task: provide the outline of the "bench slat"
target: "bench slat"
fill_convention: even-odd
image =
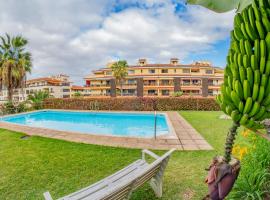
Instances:
[[[82,199],[85,197],[96,194],[99,195],[103,194],[107,189],[108,188],[109,188],[113,189],[116,182],[118,184],[120,183],[122,179],[128,179],[136,174],[136,173],[144,168],[149,165],[143,160],[138,160],[133,163],[125,168],[106,178],[105,178],[97,183],[94,184],[81,190],[64,197],[65,200],[70,198],[75,199]]]

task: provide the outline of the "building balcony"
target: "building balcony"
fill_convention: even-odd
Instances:
[[[135,93],[123,93],[122,96],[137,96],[137,94]]]
[[[92,84],[85,87],[100,87],[98,88],[103,87],[109,87],[112,85],[108,84]]]
[[[174,86],[174,83],[160,83],[159,86]]]
[[[105,93],[107,94],[101,93],[98,93],[94,94],[88,94],[83,96],[93,97],[106,96],[110,96],[110,93]]]
[[[144,86],[158,86],[158,84],[156,83],[144,83]]]
[[[221,86],[222,84],[223,83],[218,83],[208,82],[208,85],[211,86]]]
[[[203,84],[199,83],[182,83],[179,85],[184,86],[201,86]]]
[[[136,86],[137,85],[136,81],[135,83],[123,83],[123,85],[130,86]]]
[[[144,93],[143,96],[150,96],[151,97],[158,96],[158,93]]]

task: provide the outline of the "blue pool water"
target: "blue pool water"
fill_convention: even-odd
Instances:
[[[128,113],[99,112],[82,112],[60,111],[49,111],[42,111],[30,113],[22,114],[14,116],[3,117],[2,120],[6,122],[24,125],[65,131],[71,131],[92,134],[100,134],[107,135],[124,136],[147,137],[154,137],[154,125],[155,123],[154,118],[155,118],[154,114]],[[157,135],[169,133],[169,129],[168,127],[166,118],[164,114],[157,114]]]

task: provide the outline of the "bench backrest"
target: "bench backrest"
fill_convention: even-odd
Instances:
[[[130,179],[125,181],[125,183],[111,194],[103,198],[103,200],[119,200],[126,199],[129,194],[131,194],[131,192],[139,187],[154,177],[158,176],[156,177],[162,178],[164,171],[169,160],[170,156],[174,150],[170,150],[150,164],[136,175],[135,175]]]
[[[170,150],[150,164],[147,168],[143,170],[136,180],[135,184],[133,189],[135,189],[139,187],[146,182],[152,178],[156,176],[158,176],[162,177],[163,174],[168,162],[170,158],[170,156],[174,150]]]

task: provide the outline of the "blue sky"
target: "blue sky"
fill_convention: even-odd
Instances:
[[[171,57],[178,57],[182,63],[188,64],[198,60],[210,61],[216,66],[225,66],[226,56],[229,46],[229,35],[232,28],[234,12],[218,14],[198,6],[187,6],[180,0],[101,0],[97,1],[81,0],[28,0],[22,1],[12,0],[6,1],[0,0],[0,34],[7,32],[13,35],[20,34],[29,40],[28,48],[33,56],[34,68],[30,77],[38,77],[61,73],[70,75],[75,84],[82,84],[84,76],[88,75],[93,70],[104,66],[108,62],[118,59],[126,59],[129,64],[135,64],[139,58],[146,58],[153,63],[167,63]]]
[[[185,60],[188,64],[189,63],[196,60],[208,60],[212,62],[215,66],[225,67],[226,65],[226,58],[230,44],[230,38],[226,38],[226,39],[218,41],[214,43],[212,49],[208,51],[200,53],[192,54],[188,56]]]

